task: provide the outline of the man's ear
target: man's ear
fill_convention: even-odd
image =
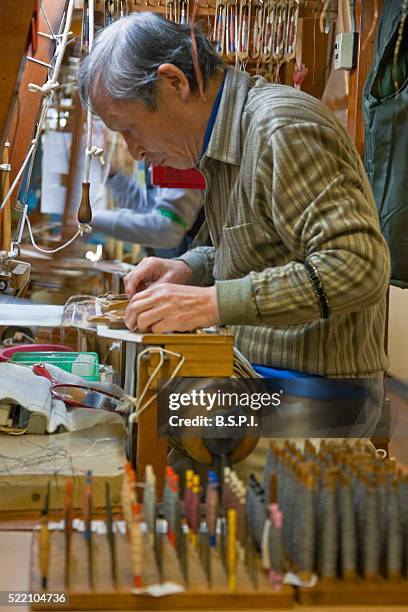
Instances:
[[[167,64],[162,64],[158,67],[157,72],[158,78],[163,80],[163,82],[173,90],[180,98],[182,102],[187,102],[191,95],[189,82],[185,74],[179,68],[172,64],[166,63]]]

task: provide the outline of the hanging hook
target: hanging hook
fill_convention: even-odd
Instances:
[[[330,8],[331,0],[325,0],[320,16],[319,20],[320,32],[323,33],[328,34],[330,31]]]

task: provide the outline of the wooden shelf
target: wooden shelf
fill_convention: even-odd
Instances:
[[[348,605],[362,605],[366,606],[377,605],[408,605],[408,580],[393,581],[385,580],[383,577],[376,580],[346,580],[320,581],[314,588],[298,588],[296,592],[296,598],[298,603],[309,606]]]
[[[182,592],[155,598],[148,594],[133,594],[132,589],[131,556],[130,547],[126,535],[115,533],[116,543],[118,584],[116,589],[112,585],[110,558],[107,537],[103,535],[93,535],[93,569],[94,589],[89,589],[87,571],[87,549],[83,534],[73,533],[70,580],[71,588],[67,591],[65,587],[64,574],[64,532],[51,532],[50,567],[46,592],[67,592],[67,603],[33,604],[32,610],[123,610],[127,609],[156,610],[208,610],[212,609],[251,610],[263,610],[286,609],[292,607],[294,602],[294,589],[283,585],[278,592],[268,583],[263,573],[259,571],[257,590],[251,583],[242,564],[237,564],[237,590],[233,592],[228,589],[227,581],[220,557],[214,552],[211,558],[212,568],[212,585],[208,583],[196,551],[189,544],[188,555],[188,564],[189,568],[188,587]],[[177,556],[173,547],[164,538],[163,543],[163,582],[172,582],[180,585],[184,584]],[[159,583],[153,551],[145,539],[143,545],[143,556],[144,562],[142,579],[145,586]],[[33,535],[31,590],[38,592],[42,590],[38,566],[38,534]]]

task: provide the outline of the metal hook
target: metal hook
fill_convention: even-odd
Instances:
[[[330,8],[331,0],[325,0],[322,10],[320,14],[319,22],[320,32],[323,33],[328,34],[330,30]]]

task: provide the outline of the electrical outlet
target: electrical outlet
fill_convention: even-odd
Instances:
[[[356,68],[357,61],[358,39],[358,32],[350,32],[348,33],[339,33],[336,37],[334,52],[334,66],[336,70],[351,70]]]

